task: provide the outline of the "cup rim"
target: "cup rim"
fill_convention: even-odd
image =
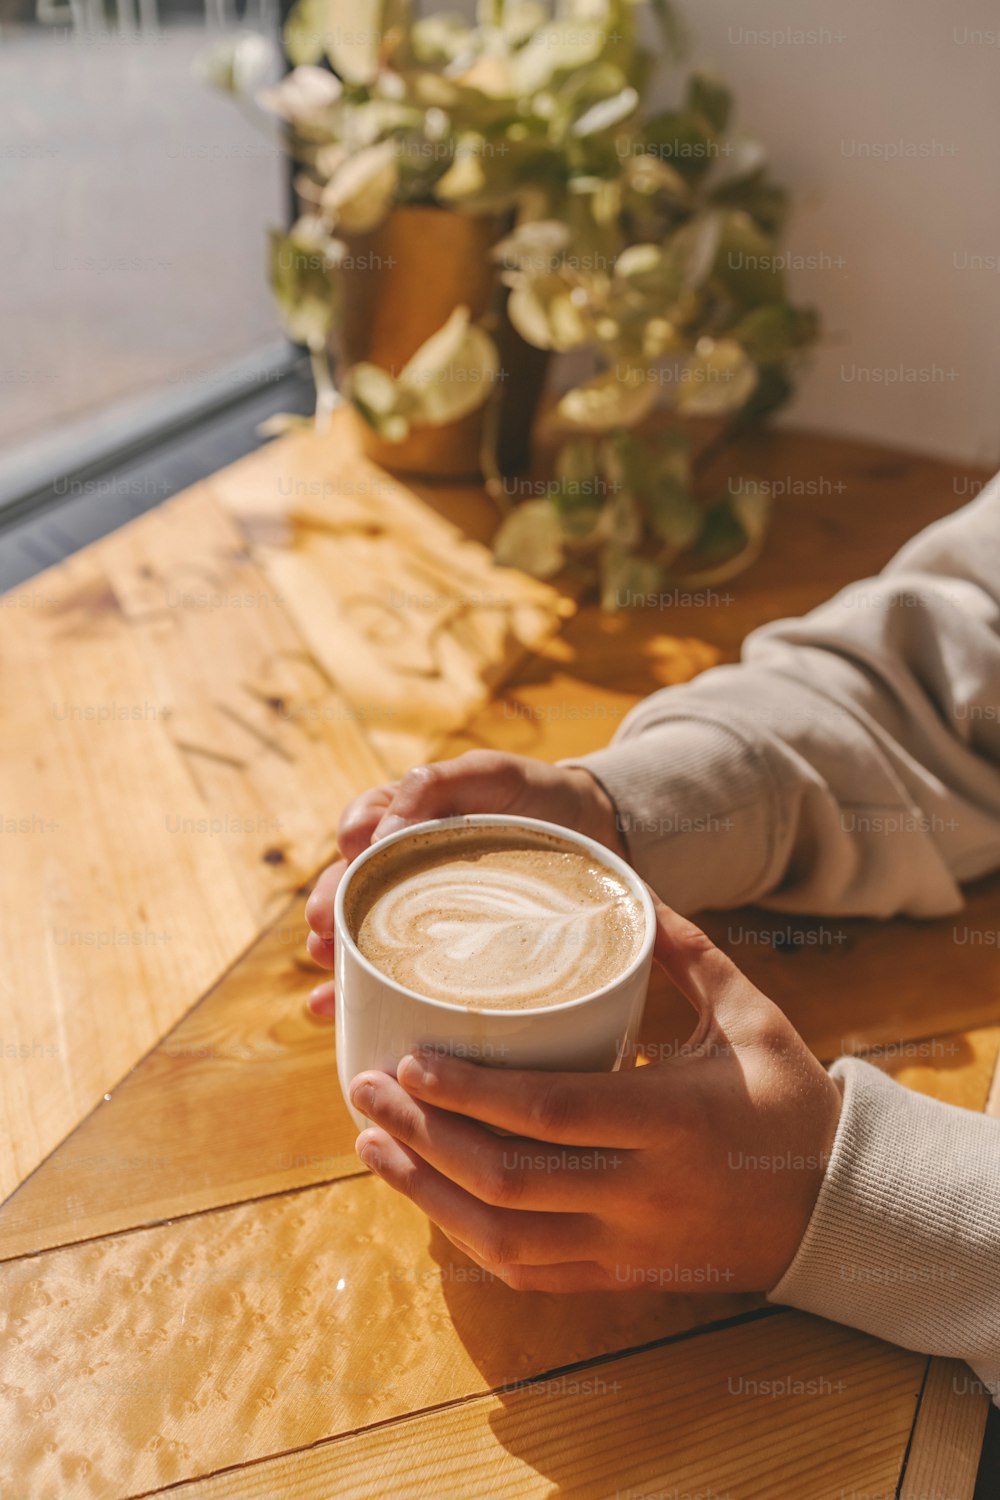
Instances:
[[[438,1010],[468,1018],[470,1014],[516,1020],[571,1010],[600,1000],[633,978],[649,960],[655,940],[656,918],[652,900],[647,885],[623,858],[594,839],[576,830],[542,820],[515,815],[477,813],[427,820],[401,829],[371,845],[350,863],[336,891],[334,920],[336,941],[346,943],[354,960],[366,973],[402,996]],[[558,838],[582,848],[621,877],[640,901],[646,920],[646,930],[638,952],[628,967],[598,989],[558,1004],[510,1009],[499,1007],[469,1007],[431,997],[409,988],[379,970],[361,951],[349,930],[344,911],[345,895],[356,872],[384,849],[418,834],[471,826],[486,826],[524,828]]]

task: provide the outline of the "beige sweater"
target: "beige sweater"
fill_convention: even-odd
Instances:
[[[753,902],[781,911],[844,915],[934,917],[961,911],[961,883],[1000,867],[1000,475],[972,504],[911,540],[878,577],[857,583],[803,619],[778,621],[748,636],[739,665],[715,668],[685,685],[656,692],[630,712],[610,747],[579,760],[611,794],[635,869],[671,904],[686,913]],[[861,1060],[841,1058],[832,1070],[844,1083],[844,1107],[831,1161],[809,1226],[794,1261],[769,1297],[924,1352],[965,1358],[1000,1405],[1000,1122],[915,1095]],[[1000,909],[995,932],[979,937],[1000,946]]]

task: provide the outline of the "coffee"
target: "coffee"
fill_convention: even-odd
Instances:
[[[469,827],[430,833],[401,841],[369,859],[352,881],[344,911],[349,931],[368,962],[397,983],[424,996],[475,1009],[524,1009],[553,1006],[591,994],[618,978],[634,961],[642,946],[646,919],[640,901],[620,876],[569,841],[502,828]]]

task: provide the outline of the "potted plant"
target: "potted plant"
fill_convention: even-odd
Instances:
[[[414,18],[400,0],[297,0],[283,33],[292,71],[256,97],[282,121],[295,162],[301,215],[291,229],[272,237],[272,282],[290,332],[313,352],[322,415],[331,386],[326,351],[334,348],[340,387],[362,422],[371,451],[387,466],[432,473],[468,471],[479,461],[505,514],[496,538],[497,555],[545,577],[575,558],[597,573],[605,603],[654,592],[669,579],[729,577],[758,550],[767,520],[767,496],[748,482],[709,502],[697,493],[684,419],[711,416],[730,434],[776,410],[791,393],[795,361],[817,336],[816,315],[789,302],[776,243],[788,210],[785,192],[770,178],[762,146],[731,133],[732,97],[723,83],[701,72],[687,76],[678,106],[651,113],[643,104],[660,55],[676,63],[680,51],[678,19],[660,0],[655,51],[641,37],[650,14],[630,0],[559,0],[552,14],[534,0],[484,0],[474,23],[446,13]],[[513,505],[501,480],[522,462],[547,361],[569,354],[591,361],[585,376],[560,392],[548,420],[557,437],[553,479],[544,491]],[[681,421],[668,431],[649,431],[650,414],[667,405]]]

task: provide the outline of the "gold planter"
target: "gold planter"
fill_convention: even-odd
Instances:
[[[333,350],[336,364],[346,368],[364,359],[396,375],[419,347],[446,322],[456,306],[467,305],[474,321],[494,312],[492,333],[499,347],[503,377],[499,394],[459,420],[442,426],[414,427],[403,443],[387,443],[355,413],[362,452],[390,471],[440,478],[466,478],[481,475],[483,446],[488,428],[502,472],[516,472],[528,462],[531,424],[544,380],[547,356],[523,343],[504,316],[502,291],[489,253],[508,226],[498,218],[462,214],[437,207],[397,206],[371,234],[349,238],[347,262],[336,272],[341,288],[339,323]]]

